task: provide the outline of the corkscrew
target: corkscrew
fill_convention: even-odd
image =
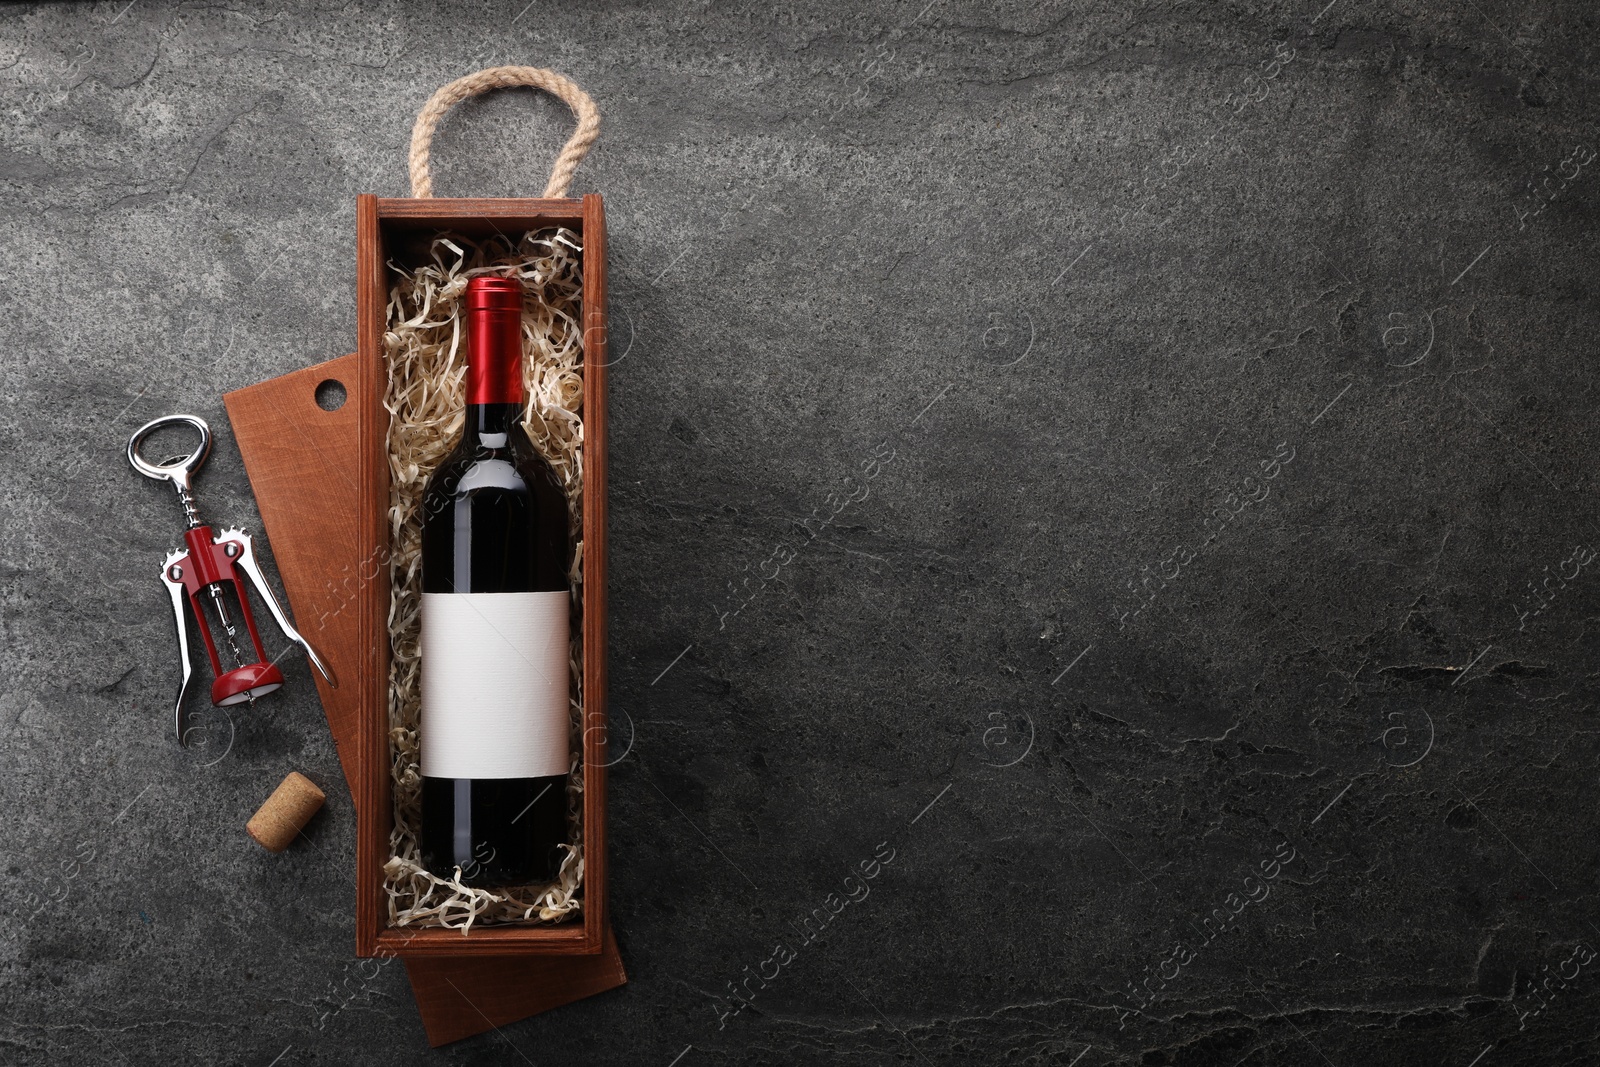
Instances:
[[[301,648],[330,685],[338,685],[324,661],[293,625],[272,591],[254,557],[252,540],[243,530],[232,526],[216,533],[199,518],[192,490],[193,480],[209,454],[213,437],[206,421],[193,415],[175,414],[153,420],[140,427],[129,440],[126,457],[137,472],[155,480],[172,482],[185,515],[184,546],[164,559],[160,577],[170,593],[176,623],[182,678],[175,702],[175,722],[180,744],[183,736],[183,700],[193,674],[184,606],[186,601],[196,622],[213,671],[212,703],[224,707],[250,701],[279,689],[285,681],[282,672],[266,655],[252,614],[242,576],[253,586],[284,635]],[[161,464],[151,464],[138,453],[141,445],[153,432],[170,427],[188,427],[199,432],[200,442],[188,456],[174,457]],[[247,632],[254,656],[240,646],[239,621]],[[222,657],[226,656],[231,666],[225,670]]]

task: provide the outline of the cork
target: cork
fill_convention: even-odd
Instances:
[[[247,833],[270,852],[279,853],[285,849],[325,802],[325,795],[312,781],[298,772],[290,772],[246,824]]]

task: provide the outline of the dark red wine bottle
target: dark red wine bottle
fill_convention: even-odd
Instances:
[[[423,500],[422,555],[420,772],[422,776],[422,859],[429,871],[477,887],[513,886],[554,880],[569,839],[566,814],[569,735],[570,540],[567,499],[555,472],[530,442],[522,425],[521,283],[515,278],[481,277],[470,280],[464,298],[467,370],[465,427],[459,444],[432,475]]]

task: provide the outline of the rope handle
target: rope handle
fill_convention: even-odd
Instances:
[[[578,121],[577,128],[558,155],[542,197],[565,198],[574,172],[598,137],[600,117],[592,98],[571,79],[548,69],[524,66],[500,66],[482,70],[455,80],[438,89],[419,112],[413,128],[409,162],[413,198],[431,198],[433,194],[429,164],[432,137],[441,119],[450,108],[461,101],[497,88],[525,86],[542,89],[560,98],[571,108]]]

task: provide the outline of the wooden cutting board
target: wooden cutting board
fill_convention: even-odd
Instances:
[[[357,756],[358,688],[353,674],[364,657],[358,643],[357,594],[368,582],[387,580],[387,560],[361,559],[357,535],[356,490],[357,415],[353,403],[328,412],[315,399],[322,383],[335,382],[349,395],[359,379],[356,353],[225,394],[223,399],[257,502],[271,554],[288,597],[295,625],[330,666],[338,686],[331,686],[311,670],[352,796]],[[405,965],[430,1044],[436,1047],[620,986],[627,979],[609,922],[602,952],[594,956],[407,959]]]
[[[321,382],[334,381],[354,389],[357,356],[352,354],[223,395],[223,400],[252,486],[277,571],[287,593],[295,625],[329,665],[339,686],[333,687],[311,670],[349,786],[355,781],[359,690],[353,671],[361,658],[357,642],[356,594],[364,582],[387,579],[387,565],[374,559],[363,569],[357,545],[355,454],[358,416],[353,403],[328,412],[317,405],[316,392]]]

